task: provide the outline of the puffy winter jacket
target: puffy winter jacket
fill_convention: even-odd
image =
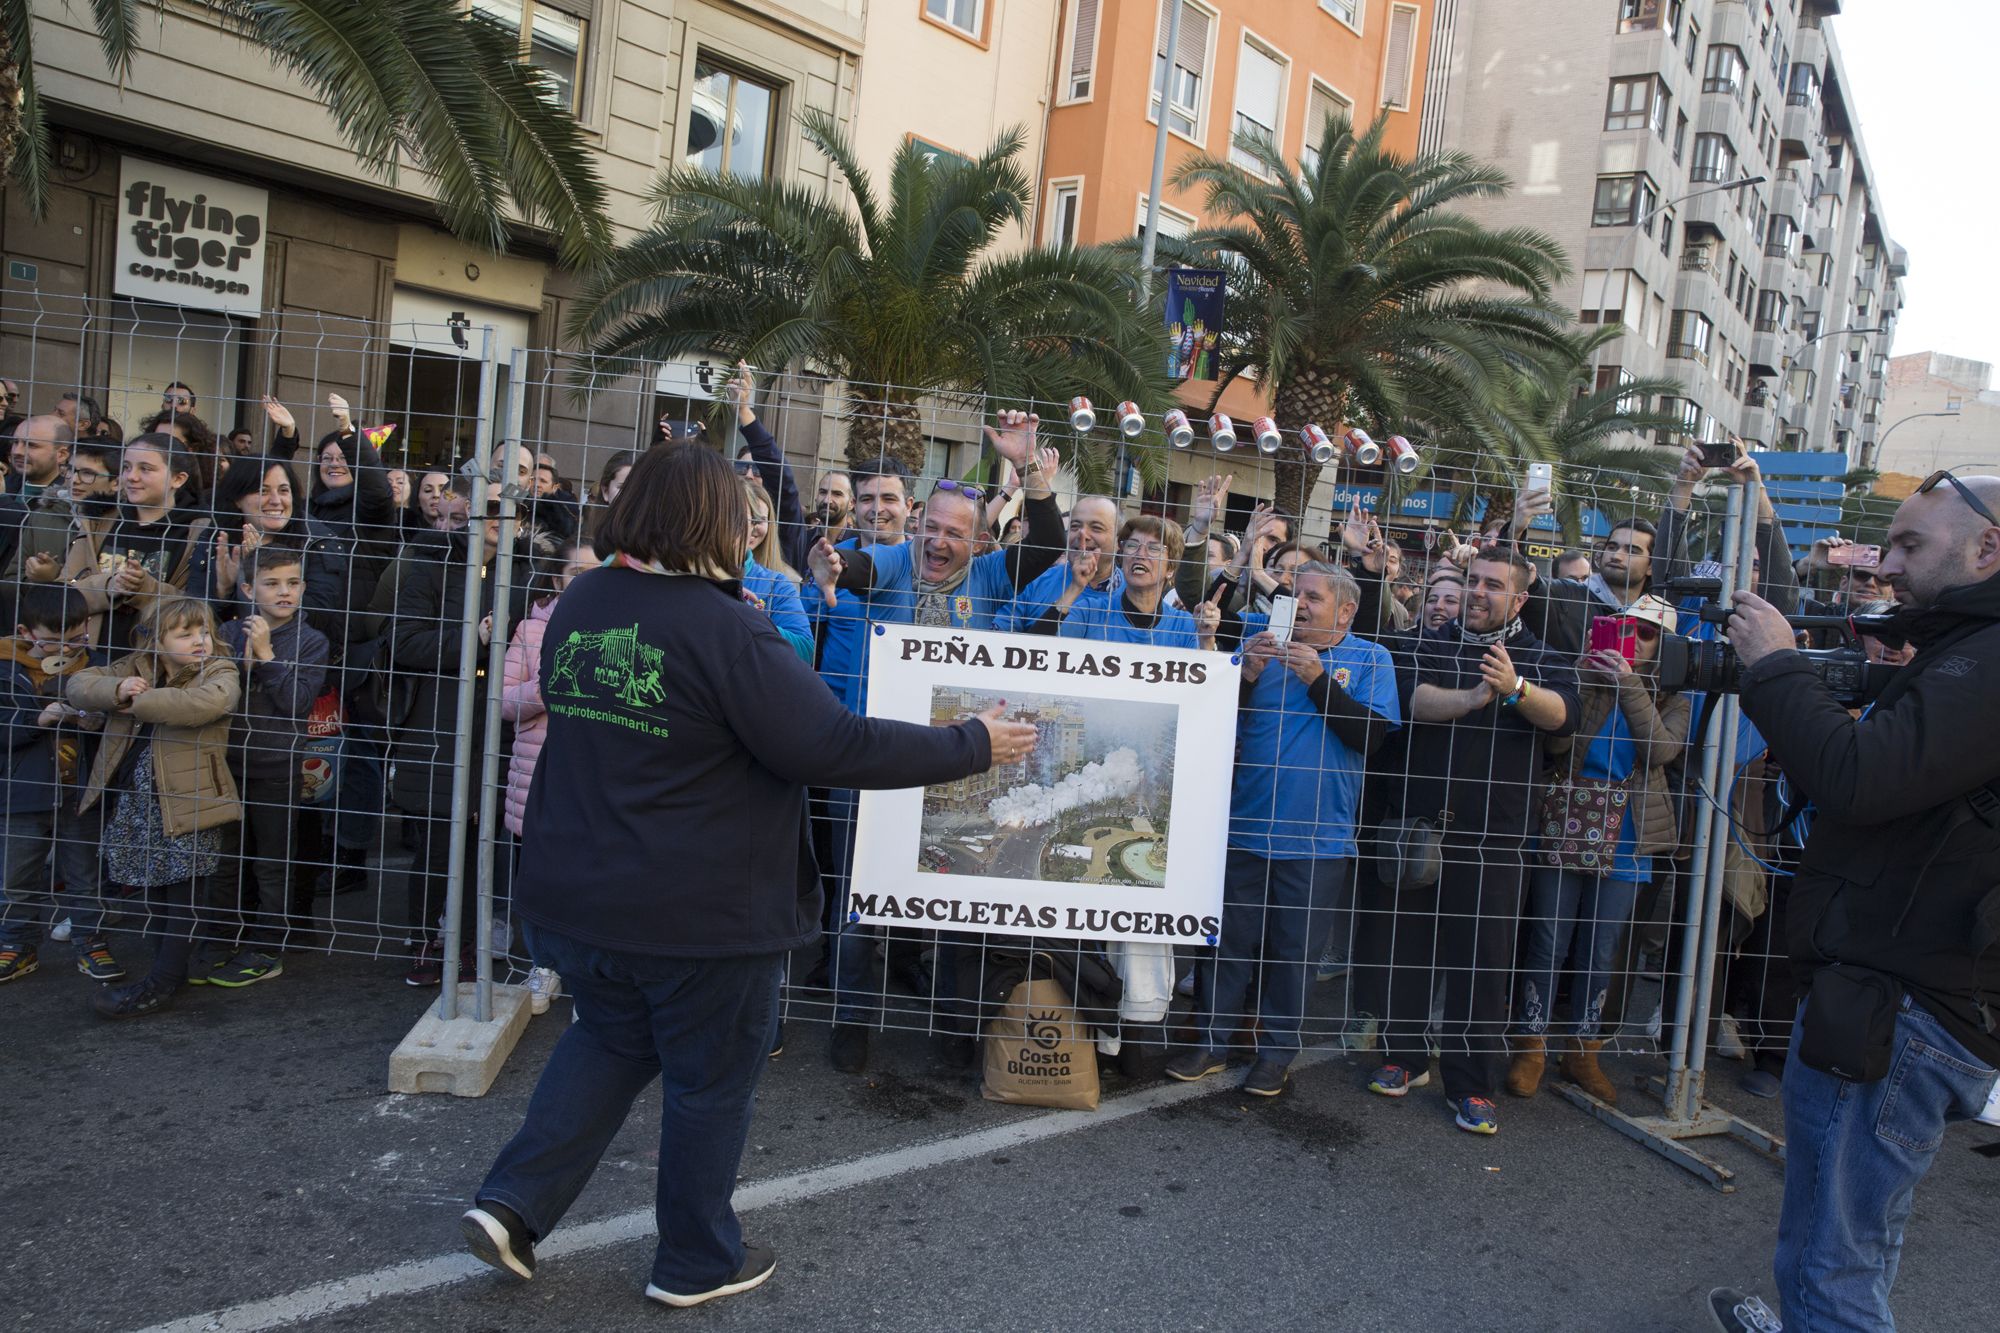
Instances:
[[[150,725],[155,779],[166,836],[174,837],[241,819],[237,787],[226,763],[232,713],[241,700],[240,667],[217,644],[208,660],[162,678],[151,652],[131,653],[104,666],[87,668],[70,679],[65,695],[74,708],[105,714],[104,730],[79,809],[86,812],[103,797],[142,726]],[[120,682],[136,674],[153,685],[126,704],[117,699]]]
[[[541,695],[540,680],[541,647],[546,626],[556,601],[552,598],[532,606],[528,616],[518,624],[505,657],[501,709],[503,719],[513,724],[513,741],[504,804],[505,826],[518,837],[522,832],[530,783],[549,726]]]

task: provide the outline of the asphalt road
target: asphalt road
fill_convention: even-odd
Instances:
[[[1107,1107],[1096,1114],[1006,1108],[980,1100],[974,1074],[937,1067],[919,1034],[885,1035],[868,1078],[842,1078],[823,1062],[824,1031],[795,1022],[765,1081],[744,1172],[747,1229],[780,1251],[779,1274],[761,1291],[695,1311],[667,1312],[644,1299],[657,1100],[644,1097],[560,1236],[602,1242],[546,1259],[534,1283],[519,1284],[460,1261],[454,1219],[518,1117],[568,1009],[535,1020],[499,1083],[484,1100],[384,1095],[386,1055],[422,1007],[394,961],[294,959],[283,979],[238,993],[201,992],[156,1019],[111,1026],[88,1014],[86,981],[55,967],[0,991],[0,1066],[8,1093],[0,1165],[10,1193],[0,1237],[1,1328],[136,1330],[200,1315],[186,1329],[265,1326],[234,1307],[265,1301],[264,1316],[338,1308],[292,1325],[308,1329],[485,1330],[804,1327],[850,1329],[1280,1329],[1687,1330],[1706,1328],[1699,1297],[1718,1282],[1766,1291],[1780,1168],[1731,1145],[1713,1151],[1740,1171],[1740,1192],[1722,1196],[1552,1096],[1502,1105],[1503,1133],[1483,1140],[1456,1132],[1435,1093],[1390,1103],[1361,1091],[1364,1064],[1318,1056],[1278,1101],[1253,1103],[1216,1079],[1198,1093],[1107,1078]],[[2000,1230],[2000,1164],[1968,1151],[1995,1131],[1954,1130],[1918,1200],[1895,1302],[1905,1330],[1982,1333],[1995,1323],[1983,1288]],[[1739,1097],[1723,1078],[1720,1100],[1774,1128],[1776,1107]],[[405,1294],[384,1296],[381,1269],[435,1259],[398,1277]],[[1649,1062],[1617,1061],[1628,1078]]]

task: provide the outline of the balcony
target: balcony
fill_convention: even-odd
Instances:
[[[1710,364],[1710,353],[1705,349],[1690,343],[1669,343],[1668,358],[1692,361],[1705,367]]]
[[[1722,282],[1722,272],[1715,260],[1715,249],[1708,244],[1688,245],[1683,251],[1679,266],[1682,274],[1704,274],[1717,283]]]
[[[1810,65],[1824,74],[1827,62],[1827,51],[1825,35],[1817,19],[1803,14],[1795,32],[1792,57],[1794,63]]]
[[[1794,154],[1818,158],[1824,148],[1823,109],[1817,101],[1801,107],[1787,103],[1779,123],[1781,155]]]

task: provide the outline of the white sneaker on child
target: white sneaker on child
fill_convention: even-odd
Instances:
[[[532,1015],[541,1015],[547,1011],[552,1000],[561,994],[561,983],[559,975],[551,968],[535,967],[530,970],[527,985]]]

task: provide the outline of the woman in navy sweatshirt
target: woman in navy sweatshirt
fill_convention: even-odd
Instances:
[[[846,710],[741,589],[748,521],[744,492],[727,462],[699,445],[651,450],[634,468],[594,539],[608,566],[582,575],[566,590],[545,628],[540,675],[549,728],[529,793],[513,908],[537,964],[558,970],[575,1000],[578,1020],[556,1045],[518,1134],[502,1152],[461,1223],[474,1253],[499,1269],[531,1277],[534,1241],[550,1233],[578,1195],[644,1087],[664,1082],[657,1202],[661,1236],[646,1292],[666,1305],[688,1306],[758,1286],[776,1267],[771,1249],[745,1243],[730,1203],[758,1080],[777,1029],[780,978],[786,954],[820,934],[820,886],[805,827],[805,787],[884,788],[932,785],[1021,760],[1034,745],[1033,725],[998,721],[1001,709],[945,728],[872,720]]]

